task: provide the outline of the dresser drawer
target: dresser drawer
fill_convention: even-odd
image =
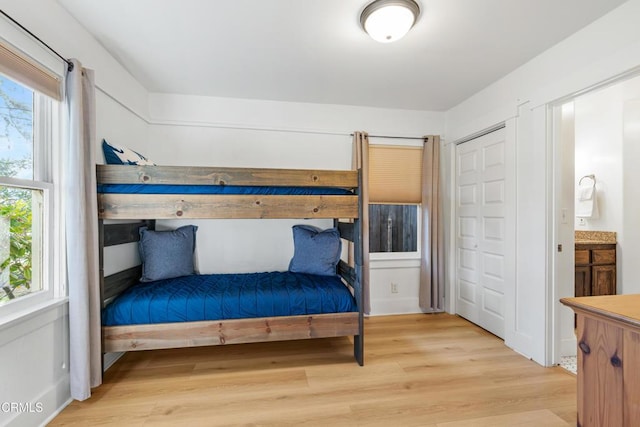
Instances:
[[[616,264],[616,249],[593,249],[592,252],[592,264]]]
[[[575,264],[578,265],[588,265],[590,262],[589,250],[575,250]]]

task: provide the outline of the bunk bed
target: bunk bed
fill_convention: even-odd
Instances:
[[[324,312],[320,308],[304,314],[238,318],[237,314],[231,318],[108,325],[102,324],[103,353],[127,351],[347,336],[353,336],[354,356],[359,365],[363,365],[363,282],[367,276],[363,270],[363,217],[366,213],[366,189],[360,171],[199,167],[118,165],[97,165],[100,266],[101,276],[100,282],[103,311],[133,290],[149,284],[140,282],[142,265],[104,277],[104,247],[140,241],[140,230],[153,230],[157,219],[219,219],[223,218],[246,219],[276,218],[295,219],[332,219],[342,239],[353,243],[349,262],[340,259],[336,270],[339,286],[347,290],[354,304]],[[325,284],[318,284],[316,289],[325,289]]]

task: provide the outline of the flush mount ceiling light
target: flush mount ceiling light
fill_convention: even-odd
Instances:
[[[386,43],[392,42],[400,39],[410,30],[415,23],[420,13],[420,6],[413,0],[375,0],[364,8],[360,17],[360,21],[363,28],[373,39],[379,42]]]

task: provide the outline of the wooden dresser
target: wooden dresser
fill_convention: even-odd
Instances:
[[[578,366],[577,377],[578,388],[577,392],[578,426],[582,427],[603,426],[618,426],[631,427],[640,425],[640,295],[613,295],[603,296],[564,298],[559,301],[572,308],[577,313]]]

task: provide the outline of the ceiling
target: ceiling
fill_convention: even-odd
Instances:
[[[57,0],[150,92],[189,94],[225,97],[439,111],[447,110],[621,4],[625,0],[418,0],[422,9],[418,22],[406,37],[394,43],[380,44],[369,38],[359,26],[359,15],[368,0]]]

